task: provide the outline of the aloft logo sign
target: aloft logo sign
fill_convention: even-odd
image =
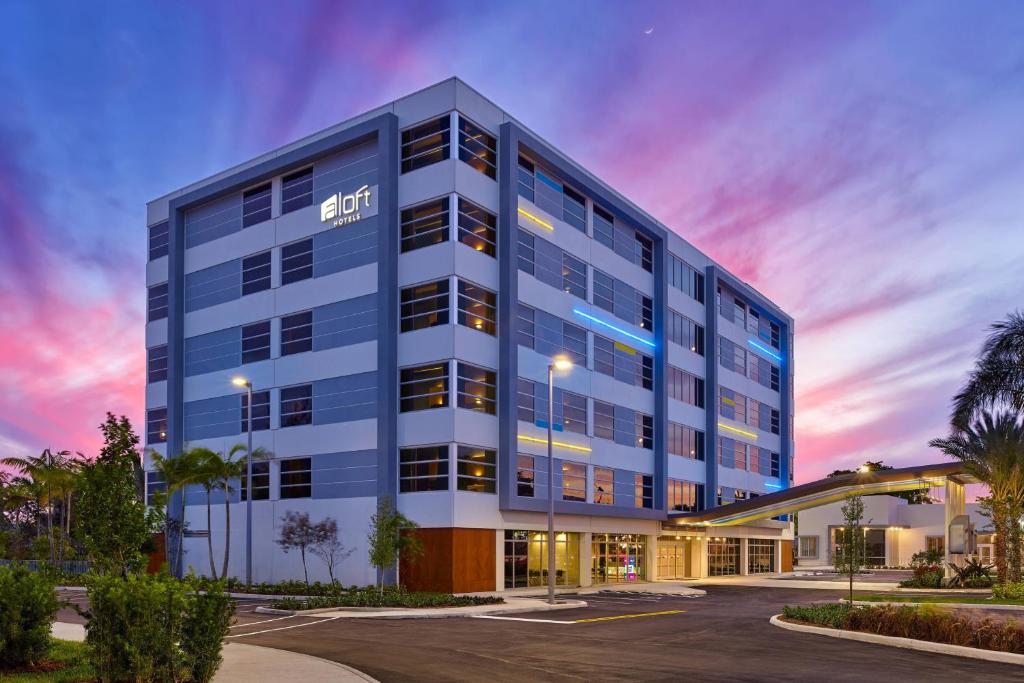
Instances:
[[[333,221],[334,227],[350,224],[360,220],[363,216],[363,211],[371,209],[371,199],[375,194],[368,185],[364,185],[353,193],[345,194],[340,193],[333,195],[321,203],[321,222]]]

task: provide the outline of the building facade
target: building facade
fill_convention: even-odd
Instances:
[[[231,379],[242,376],[252,382],[254,443],[273,454],[253,469],[254,581],[301,577],[300,559],[275,544],[286,511],[336,519],[350,555],[339,577],[347,584],[373,581],[365,546],[369,520],[382,496],[419,524],[427,554],[401,571],[404,584],[451,590],[490,590],[542,585],[546,579],[547,439],[547,366],[555,356],[569,357],[575,367],[555,377],[553,409],[558,582],[570,585],[779,570],[792,536],[784,522],[682,535],[661,530],[670,513],[703,509],[790,486],[793,468],[792,412],[793,320],[779,308],[454,77],[149,203],[146,447],[166,455],[199,445],[225,452],[245,439],[249,405]],[[214,492],[208,530],[205,491],[186,489],[186,564],[205,571],[209,539],[219,559],[225,540],[225,494]],[[244,491],[231,491],[231,574],[244,574]],[[146,473],[150,493],[164,486],[156,472]],[[311,576],[326,577],[324,568],[311,560]]]

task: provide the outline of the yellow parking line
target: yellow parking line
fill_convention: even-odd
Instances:
[[[573,623],[582,623],[608,621],[613,620],[665,615],[677,614],[685,612],[684,610],[668,610],[664,611],[621,615],[595,618],[579,619]]]

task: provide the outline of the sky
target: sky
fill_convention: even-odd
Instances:
[[[100,442],[98,427],[108,409],[143,424],[146,202],[196,180],[455,74],[780,305],[795,319],[796,478],[799,483],[872,459],[899,466],[944,460],[926,442],[947,432],[949,405],[992,323],[1024,304],[1024,4],[1015,2],[601,2],[208,2],[86,3],[0,2],[0,455],[26,455],[50,447],[94,454]]]

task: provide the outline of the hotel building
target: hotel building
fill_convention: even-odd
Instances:
[[[245,440],[250,405],[231,379],[242,376],[252,382],[254,444],[273,455],[253,465],[253,580],[272,581],[302,577],[301,560],[275,543],[286,511],[306,512],[314,522],[331,517],[352,554],[343,561],[338,578],[347,585],[374,581],[367,557],[369,519],[384,496],[419,525],[426,554],[400,569],[400,581],[414,588],[477,592],[543,585],[547,575],[547,368],[553,357],[569,357],[575,367],[555,375],[553,417],[555,470],[557,581],[568,586],[782,570],[790,565],[792,532],[784,520],[712,529],[680,526],[673,518],[789,487],[793,469],[792,411],[793,321],[781,309],[684,240],[686,226],[664,226],[460,80],[451,78],[148,203],[146,447],[171,455],[197,445],[225,452]],[[219,564],[225,540],[224,494],[215,491],[210,529],[204,490],[186,489],[185,567],[208,568],[207,533]],[[239,483],[230,494],[231,574],[245,576],[245,492]],[[148,496],[165,486],[147,458]],[[323,563],[308,557],[311,579],[327,576]]]

